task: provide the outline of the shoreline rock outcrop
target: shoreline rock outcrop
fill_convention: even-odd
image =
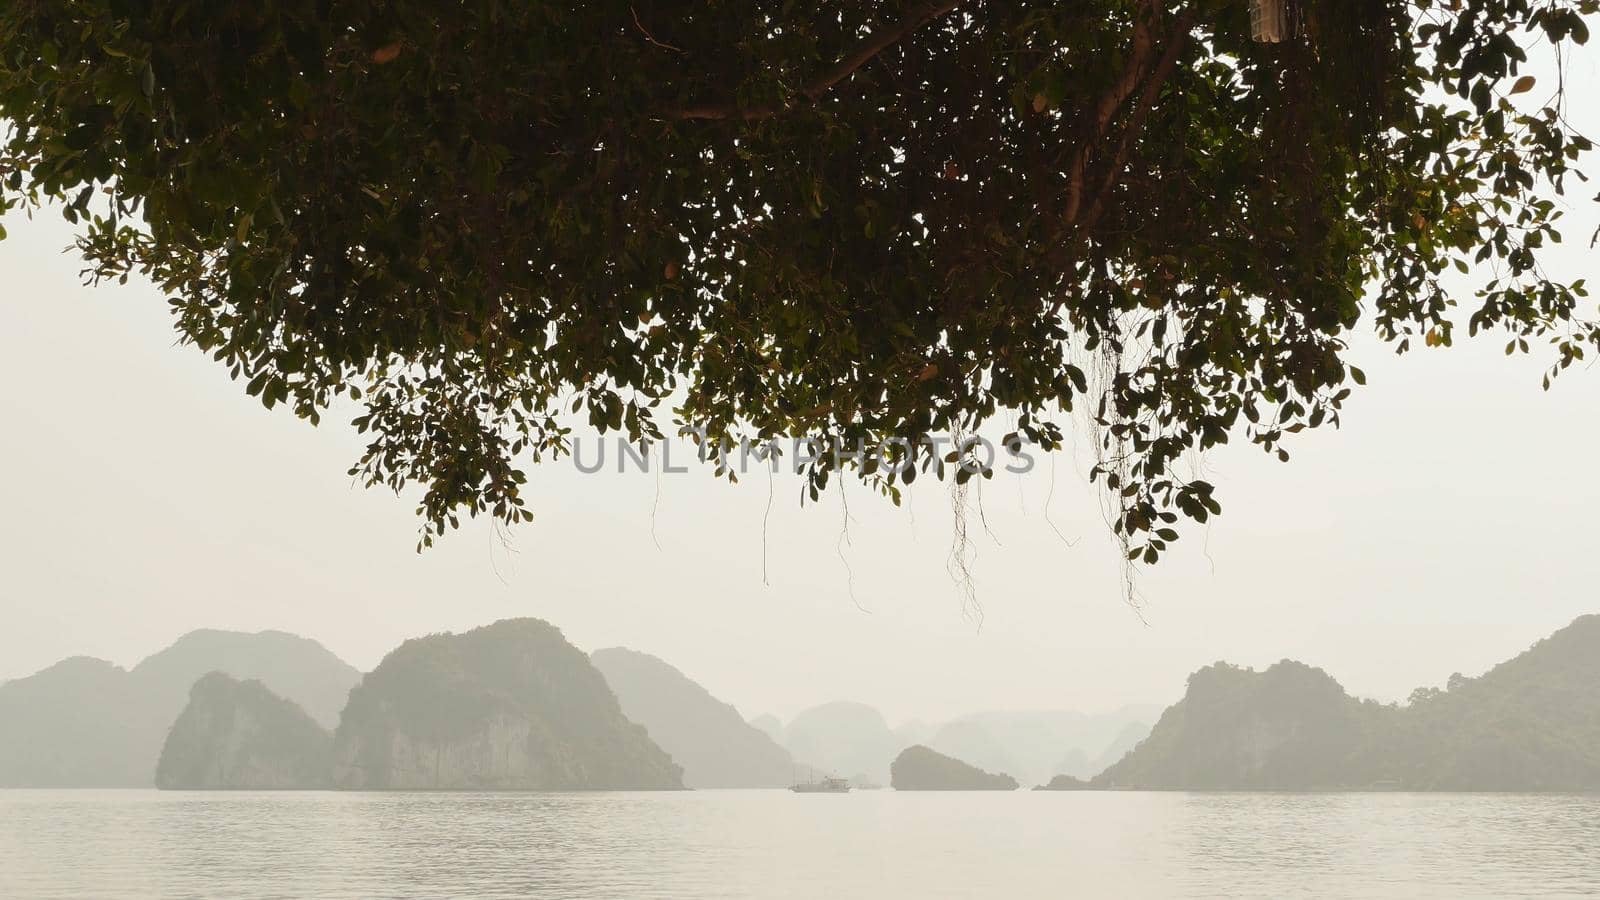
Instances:
[[[966,790],[1015,790],[1019,784],[1010,775],[990,773],[921,745],[913,745],[900,753],[891,764],[891,787],[899,791]]]

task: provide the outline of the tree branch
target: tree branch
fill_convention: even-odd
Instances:
[[[637,28],[645,37],[653,45],[682,54],[685,52],[682,49],[668,43],[658,40],[642,23],[635,7],[630,6],[630,10],[634,23]]]
[[[961,0],[937,0],[914,7],[894,26],[881,29],[868,35],[847,55],[803,86],[798,92],[798,96],[815,101],[883,51],[927,23],[952,11]],[[731,119],[754,120],[772,117],[792,108],[793,102],[780,106],[741,107],[736,104],[721,104],[683,107],[666,110],[663,117],[675,120],[724,120]]]
[[[1069,164],[1069,176],[1066,207],[1064,217],[1067,222],[1076,224],[1083,209],[1084,190],[1090,152],[1104,137],[1107,129],[1124,102],[1137,86],[1151,62],[1154,46],[1151,30],[1152,20],[1160,13],[1153,2],[1144,2],[1135,14],[1132,33],[1132,44],[1122,73],[1115,84],[1098,101],[1090,130],[1082,136]]]
[[[1136,21],[1130,58],[1122,76],[1097,105],[1092,135],[1086,135],[1069,162],[1066,211],[1061,219],[1067,236],[1058,250],[1070,259],[1104,211],[1105,202],[1125,167],[1133,144],[1184,48],[1197,17],[1197,11],[1191,7],[1180,14],[1168,32],[1160,59],[1151,67],[1155,46],[1149,27],[1150,18],[1142,17]],[[1115,116],[1141,79],[1145,82],[1134,107],[1122,129],[1116,149],[1109,161],[1089,202],[1084,204],[1085,183],[1089,172],[1089,151],[1101,141]],[[1062,295],[1053,299],[1046,317],[1054,318],[1068,297]],[[1145,9],[1153,16],[1152,4]]]
[[[1084,227],[1093,227],[1103,211],[1105,200],[1116,183],[1127,160],[1134,139],[1142,129],[1160,90],[1167,81],[1186,42],[1196,17],[1196,11],[1191,7],[1180,15],[1171,30],[1163,56],[1146,82],[1137,103],[1124,126],[1117,149],[1105,172],[1090,208],[1080,224]]]

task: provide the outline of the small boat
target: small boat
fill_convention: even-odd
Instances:
[[[847,779],[829,776],[820,780],[796,783],[790,787],[791,791],[799,793],[845,793],[850,791],[850,785]]]

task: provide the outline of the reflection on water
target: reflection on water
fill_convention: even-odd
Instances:
[[[130,791],[0,791],[0,898],[154,897],[347,898],[396,897],[704,898],[1151,897],[1567,897],[1600,895],[1600,796],[1308,794],[1009,793],[796,795],[780,791],[564,794],[165,793]]]

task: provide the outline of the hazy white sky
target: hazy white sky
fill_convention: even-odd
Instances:
[[[1589,522],[1600,501],[1594,466],[1600,372],[1576,370],[1540,391],[1545,356],[1506,358],[1494,337],[1400,358],[1362,337],[1351,355],[1370,375],[1348,404],[1344,430],[1302,435],[1286,465],[1242,444],[1206,458],[1225,513],[1206,530],[1191,526],[1169,559],[1139,577],[1145,604],[1138,615],[1121,600],[1118,558],[1085,477],[1087,458],[1058,457],[1050,518],[1077,545],[1068,547],[1044,519],[1051,466],[1020,478],[998,474],[983,496],[992,538],[973,525],[982,628],[966,615],[946,568],[952,525],[947,488],[922,480],[899,511],[857,487],[850,492],[850,544],[842,545],[840,496],[801,509],[795,480],[779,478],[766,532],[769,584],[762,584],[762,527],[769,487],[760,476],[733,487],[698,472],[659,479],[638,473],[581,475],[569,460],[533,468],[529,494],[538,519],[512,532],[509,553],[484,526],[469,527],[418,556],[413,502],[353,486],[344,474],[363,442],[336,418],[315,429],[283,411],[266,412],[194,348],[176,346],[163,299],[148,285],[80,287],[68,226],[52,212],[31,223],[9,215],[0,267],[0,680],[26,675],[68,655],[91,654],[128,666],[192,628],[284,629],[316,638],[362,669],[406,637],[526,615],[549,619],[583,649],[622,644],[662,656],[750,716],[849,698],[878,705],[893,721],[992,708],[1108,708],[1129,702],[1171,702],[1192,669],[1220,659],[1258,667],[1288,656],[1325,668],[1356,694],[1394,700],[1458,671],[1474,674],[1599,605],[1600,559]],[[1579,190],[1563,266],[1584,273],[1595,216]],[[1572,84],[1595,83],[1592,61],[1577,62]],[[1597,133],[1595,109],[1578,108],[1577,119]]]

